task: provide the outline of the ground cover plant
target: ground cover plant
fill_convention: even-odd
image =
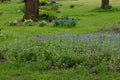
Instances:
[[[27,19],[23,20],[25,11],[24,0],[12,0],[9,2],[0,3],[0,80],[120,80],[120,41],[120,32],[119,28],[120,24],[119,25],[120,19],[120,5],[119,7],[120,1],[118,0],[110,0],[109,5],[108,3],[102,6],[101,5],[101,0],[60,0],[54,1],[56,0],[50,0],[51,2],[46,1],[48,0],[40,0],[39,12],[39,16],[37,20]]]
[[[34,37],[30,39],[27,39],[27,43],[26,41],[19,42],[17,45],[17,42],[15,47],[9,49],[5,54],[7,56],[6,59],[11,62],[12,61],[16,63],[33,62],[37,62],[37,59],[39,62],[39,58],[41,60],[47,61],[47,59],[49,64],[49,60],[50,60],[52,67],[58,67],[62,68],[63,65],[63,68],[68,67],[77,66],[74,64],[80,64],[84,65],[88,64],[90,66],[89,62],[85,62],[84,58],[82,62],[81,59],[82,59],[81,57],[82,55],[86,55],[87,58],[89,55],[94,55],[89,57],[91,58],[95,55],[96,56],[103,55],[107,55],[118,54],[119,56],[120,50],[119,51],[120,46],[119,43],[120,45],[119,39],[120,41],[120,35],[118,34],[91,34],[77,35],[67,34],[65,35],[58,35],[53,37],[49,36],[38,37]],[[59,58],[63,60],[64,61],[59,64]],[[110,56],[102,56],[104,57],[108,57],[108,59],[106,58],[104,58],[108,60]],[[97,62],[97,60],[94,60],[94,57],[93,60]],[[69,62],[65,63],[63,63],[67,61]],[[72,58],[73,56],[73,60],[72,62]],[[103,58],[101,57],[101,59],[105,59]],[[101,62],[99,62],[98,63],[94,63],[97,64]],[[65,61],[64,59],[65,56]],[[68,56],[68,61],[67,59]],[[75,57],[75,62],[74,60]],[[77,59],[78,57],[78,61]],[[69,60],[70,58],[70,62]],[[102,60],[98,60],[100,61]],[[58,66],[57,64],[58,62]],[[92,65],[92,62],[91,63]],[[87,61],[87,59],[86,60]]]
[[[44,71],[42,72],[46,71],[63,69],[73,69],[73,71],[78,69],[79,67],[80,69],[82,68],[87,70],[88,71],[88,75],[93,75],[99,76],[99,74],[104,73],[106,73],[102,70],[104,70],[111,73],[117,73],[115,74],[119,75],[119,68],[120,52],[119,47],[120,49],[120,44],[119,39],[120,41],[120,35],[118,34],[85,34],[79,35],[69,34],[65,34],[65,35],[45,36],[35,36],[31,38],[27,38],[23,41],[15,43],[13,47],[8,47],[6,51],[5,50],[1,48],[1,59],[3,60],[7,60],[7,65],[12,66],[12,68],[14,64],[14,69],[18,68],[22,70],[24,70],[20,68],[24,67],[28,69],[27,71]],[[21,74],[20,72],[20,79],[22,79]],[[35,77],[35,78],[32,79],[40,79]],[[74,79],[72,76],[71,80]],[[3,62],[4,64],[4,61],[0,61]],[[99,79],[98,77],[95,78]],[[100,72],[99,70],[100,68]]]

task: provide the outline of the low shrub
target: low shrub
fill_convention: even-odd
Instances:
[[[69,17],[64,17],[60,19],[57,19],[52,22],[53,26],[64,26],[71,27],[76,26],[76,20],[68,18]]]
[[[56,19],[56,12],[54,11],[48,10],[44,10],[40,12],[40,18],[38,19],[43,20],[51,21],[55,19]]]
[[[48,1],[46,0],[39,0],[39,4],[42,6],[48,5]]]

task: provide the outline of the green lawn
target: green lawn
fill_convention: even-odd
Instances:
[[[29,67],[23,67],[19,68],[12,66],[8,64],[0,64],[0,70],[1,68],[0,75],[0,80],[120,80],[120,73],[108,71],[101,66],[96,67],[95,70],[93,69],[89,70],[83,67],[79,67],[74,69],[60,70],[56,70],[42,71],[44,72],[37,71],[33,69],[33,70]],[[99,73],[94,73],[94,71],[97,71]]]
[[[0,28],[2,29],[1,33],[2,33],[8,37],[5,39],[1,39],[0,42],[0,48],[4,46],[4,47],[8,47],[9,45],[14,46],[12,43],[20,41],[27,37],[30,37],[38,35],[47,35],[66,34],[70,34],[68,33],[76,34],[95,33],[104,28],[108,28],[117,23],[120,22],[120,0],[110,0],[110,4],[114,7],[112,8],[118,8],[119,10],[99,12],[96,10],[95,9],[100,7],[100,0],[69,0],[63,1],[65,0],[61,0],[57,2],[60,4],[61,4],[60,9],[60,13],[56,14],[60,17],[64,16],[68,16],[72,18],[78,19],[77,24],[77,26],[69,28],[67,27],[60,27],[44,26],[46,27],[32,26],[25,27],[19,26],[9,26],[9,22],[11,21],[18,20],[22,19],[23,15],[23,13],[18,11],[22,5],[23,7],[23,3],[19,3],[15,1],[13,1],[9,3],[0,3],[0,13],[2,13],[0,16]],[[99,74],[93,73],[92,74],[90,69],[80,67],[80,68],[71,69],[65,70],[53,70],[43,71],[43,72],[35,70],[31,70],[31,68],[27,66],[21,67],[16,67],[8,63],[0,63],[0,80],[120,80],[120,73],[109,71],[106,70],[101,67],[97,66],[97,71],[98,69]],[[70,8],[71,3],[72,4],[76,6],[74,8]]]

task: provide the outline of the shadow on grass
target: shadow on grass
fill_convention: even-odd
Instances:
[[[104,9],[98,8],[96,8],[90,11],[91,12],[119,12],[120,10],[120,8],[108,8]]]
[[[2,13],[4,12],[0,12],[0,15],[4,14]]]

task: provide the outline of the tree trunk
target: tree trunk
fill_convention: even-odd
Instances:
[[[101,8],[104,9],[108,6],[109,6],[109,0],[102,0],[102,3]]]
[[[25,13],[23,19],[24,20],[29,19],[33,19],[31,20],[36,21],[39,17],[39,0],[24,0],[25,4]]]

